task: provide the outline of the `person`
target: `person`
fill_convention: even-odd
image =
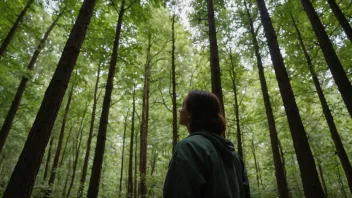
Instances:
[[[226,126],[225,120],[221,113],[220,101],[215,94],[206,91],[194,90],[188,93],[183,102],[182,107],[179,111],[180,116],[178,124],[186,126],[189,133],[188,137],[179,142],[176,146],[171,160],[169,166],[164,185],[163,194],[163,198],[231,198],[250,197],[249,183],[243,161],[235,151],[233,143],[223,137],[225,132]]]

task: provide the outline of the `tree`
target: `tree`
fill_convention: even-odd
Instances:
[[[323,92],[319,81],[313,65],[310,57],[307,51],[300,32],[292,14],[291,12],[290,15],[291,19],[296,31],[301,47],[307,62],[308,67],[314,83],[323,111],[325,117],[329,127],[331,135],[335,145],[335,147],[343,168],[344,169],[351,193],[352,193],[352,168],[345,150],[342,143],[341,139],[334,121],[334,119],[329,107],[326,99]]]
[[[173,118],[172,122],[173,142],[173,150],[174,150],[178,140],[178,136],[177,119],[177,112],[176,93],[176,76],[175,53],[175,20],[176,16],[175,11],[175,6],[173,7],[172,22],[172,53],[171,57],[172,71],[171,69],[172,75],[172,112]],[[176,3],[174,2],[173,2],[174,4]]]
[[[29,8],[34,1],[35,0],[28,0],[28,1],[26,5],[20,14],[17,18],[14,24],[11,29],[8,33],[2,44],[0,48],[0,59],[4,54],[7,48],[7,47],[11,41],[14,36],[16,31],[17,31],[19,25],[26,13]]]
[[[259,49],[258,41],[255,32],[252,18],[249,9],[248,9],[246,0],[244,2],[244,4],[246,9],[246,13],[249,21],[249,25],[250,31],[252,38],[252,42],[254,49],[257,62],[258,71],[262,94],[265,106],[265,111],[266,113],[270,136],[271,146],[274,162],[276,179],[279,195],[281,198],[285,197],[289,197],[288,187],[284,170],[284,164],[282,163],[278,146],[279,145],[278,138],[275,121],[271,104],[270,98],[264,73],[264,69],[263,67],[262,60]]]
[[[3,197],[30,197],[36,176],[38,172],[44,153],[45,149],[50,137],[52,128],[63,99],[73,69],[80,51],[81,46],[85,37],[87,29],[91,19],[96,0],[85,0],[80,11],[75,24],[66,43],[65,47],[55,72],[47,89],[41,105],[29,134],[26,142],[9,182],[5,191]]]
[[[305,195],[307,197],[326,197],[320,183],[313,156],[307,139],[306,134],[299,112],[292,89],[286,69],[279,47],[276,37],[276,34],[272,24],[271,19],[267,10],[264,0],[257,0],[258,7],[260,11],[261,21],[263,25],[264,31],[268,44],[272,62],[274,67],[277,80],[287,117],[295,150],[300,169]]]
[[[118,51],[120,39],[120,36],[123,19],[124,14],[126,10],[125,5],[125,0],[122,0],[117,22],[116,29],[115,37],[113,47],[113,52],[111,58],[109,69],[108,77],[106,85],[106,89],[103,104],[102,111],[100,119],[99,128],[97,139],[97,141],[93,163],[92,172],[89,185],[88,193],[88,197],[98,197],[100,179],[103,161],[104,155],[107,128],[109,113],[111,98],[113,87],[113,82],[115,74],[117,58],[118,56]]]
[[[122,191],[122,183],[123,175],[124,159],[124,151],[125,143],[126,135],[127,123],[128,113],[129,113],[127,110],[127,114],[125,118],[124,124],[124,128],[123,141],[122,148],[121,163],[120,179],[119,190],[120,194]]]
[[[135,110],[136,104],[135,106],[136,99],[135,86],[134,84],[133,89],[132,109],[131,128],[130,144],[129,153],[129,162],[128,171],[127,190],[127,197],[132,198],[133,193],[133,183],[132,179],[133,177],[132,173],[133,173],[132,169],[133,165],[133,155],[134,135],[135,117]],[[135,186],[137,184],[135,183],[134,183]]]
[[[100,62],[98,65],[97,77],[96,79],[94,91],[93,100],[93,104],[91,118],[90,124],[89,133],[87,141],[87,145],[86,152],[83,165],[79,188],[77,197],[80,198],[82,197],[85,183],[86,179],[88,165],[90,156],[91,144],[93,136],[94,127],[96,112],[96,108],[98,99],[98,95],[97,95],[100,76],[101,67],[102,63]]]
[[[327,64],[331,72],[337,86],[340,92],[350,115],[352,118],[352,86],[348,78],[338,57],[322,24],[310,1],[308,0],[301,0],[301,3],[309,19],[319,43],[321,49],[324,55]]]
[[[23,94],[26,88],[27,83],[29,79],[28,78],[27,76],[23,76],[21,80],[20,84],[17,89],[17,91],[15,97],[12,102],[9,110],[0,131],[0,154],[5,144],[8,134],[10,130],[17,111],[20,105]],[[64,12],[64,10],[59,13],[59,14],[53,22],[49,27],[38,45],[27,67],[29,71],[33,71],[36,62],[41,51],[44,47],[44,45],[48,37],[60,18]]]
[[[328,0],[328,3],[332,11],[339,22],[344,30],[345,33],[350,41],[352,42],[352,28],[348,21],[337,4],[335,0]]]
[[[225,112],[223,100],[223,96],[221,82],[221,74],[219,60],[218,48],[216,34],[216,30],[214,9],[213,0],[207,0],[208,16],[209,35],[210,49],[210,57],[211,77],[212,91],[219,99],[222,105],[222,112],[225,116]]]

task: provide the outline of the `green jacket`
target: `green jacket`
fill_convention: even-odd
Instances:
[[[169,167],[164,186],[163,195],[164,198],[235,198],[250,197],[250,193],[248,180],[242,159],[239,156],[234,150],[233,144],[229,141],[215,134],[207,132],[195,132],[177,144],[171,161]]]

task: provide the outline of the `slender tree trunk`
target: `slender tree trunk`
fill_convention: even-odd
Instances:
[[[338,161],[336,159],[335,167],[336,173],[338,180],[338,182],[341,188],[341,192],[342,192],[344,196],[342,197],[346,198],[347,197],[346,193],[344,189],[344,186],[341,176],[338,165],[339,165]]]
[[[52,145],[53,143],[54,137],[52,137],[49,144],[49,150],[48,152],[47,159],[46,163],[45,168],[43,179],[43,181],[45,181],[47,177],[49,166],[51,158]]]
[[[74,157],[73,166],[73,172],[72,174],[70,183],[66,198],[67,197],[70,197],[70,193],[73,185],[76,173],[78,161],[79,159],[81,145],[83,133],[84,122],[85,118],[88,108],[88,102],[85,107],[81,121],[80,126],[77,137],[75,139],[79,140],[78,141],[78,143],[76,143],[76,149],[75,147],[76,152]]]
[[[175,61],[175,31],[174,27],[175,23],[175,13],[173,13],[172,20],[172,109],[173,119],[172,123],[173,137],[173,152],[178,141],[178,137],[177,118],[177,112],[176,93],[176,75],[175,66],[176,68]]]
[[[14,24],[11,29],[8,33],[2,44],[0,48],[0,59],[5,54],[7,47],[13,38],[17,29],[18,29],[19,24],[22,20],[28,9],[34,1],[35,0],[29,0],[26,5],[25,7],[17,18]]]
[[[221,83],[221,74],[219,60],[218,47],[217,43],[216,30],[214,11],[214,9],[213,0],[207,0],[208,18],[209,32],[210,52],[210,56],[211,76],[212,92],[218,97],[221,103],[221,104],[223,115],[225,115],[223,100],[222,86]]]
[[[308,17],[319,42],[321,50],[322,50],[326,61],[329,68],[340,92],[350,115],[352,118],[352,86],[348,78],[338,57],[322,24],[310,1],[311,0],[300,0]]]
[[[294,96],[284,62],[281,54],[274,29],[268,12],[264,0],[257,0],[262,22],[267,40],[271,57],[274,67],[276,76],[283,101],[292,137],[294,146],[296,152],[301,174],[305,195],[307,198],[314,197],[325,197],[322,187],[320,183],[313,156],[307,139],[306,134],[299,112]]]
[[[134,165],[134,191],[133,189],[134,193],[132,194],[134,194],[134,198],[138,198],[139,194],[138,196],[138,187],[137,183],[138,179],[137,180],[138,174],[137,175],[138,163],[137,153],[138,145],[138,133],[137,131],[135,138],[135,143],[136,141],[135,148],[135,154],[134,152],[135,157],[133,158],[135,158]]]
[[[70,91],[67,102],[64,114],[60,132],[58,143],[55,155],[51,173],[49,181],[49,185],[52,189],[55,181],[57,168],[58,168],[59,160],[61,153],[64,136],[65,131],[66,123],[67,118],[71,102],[74,88],[74,85],[72,85]],[[50,193],[46,196],[49,197]]]
[[[50,137],[52,128],[64,96],[73,69],[80,51],[81,46],[85,37],[87,28],[89,24],[95,6],[96,0],[84,0],[83,4],[72,30],[52,79],[47,89],[42,103],[32,127],[30,131],[26,142],[12,175],[7,187],[3,195],[4,198],[20,197],[25,198],[30,197],[33,187],[44,153],[46,147]]]
[[[321,163],[319,159],[317,159],[319,173],[322,183],[324,191],[327,197],[328,197],[328,193],[325,180],[324,177],[324,175],[321,167]]]
[[[85,183],[86,179],[88,165],[89,161],[91,146],[92,139],[93,137],[94,125],[95,121],[96,109],[98,99],[97,94],[99,86],[100,73],[101,67],[101,63],[99,63],[98,68],[97,77],[95,85],[93,100],[93,105],[91,117],[89,133],[87,144],[86,152],[83,165],[81,178],[80,180],[80,184],[77,197],[80,198],[82,197]]]
[[[319,81],[313,65],[310,57],[307,51],[302,38],[301,34],[293,17],[291,13],[290,13],[293,24],[297,33],[300,44],[305,56],[309,69],[311,75],[313,79],[314,84],[317,91],[318,96],[322,106],[323,112],[324,114],[330,130],[330,133],[334,142],[337,153],[340,160],[346,176],[349,186],[351,192],[352,194],[352,168],[350,163],[346,152],[344,148],[339,134],[336,127],[333,116],[331,112],[323,92]]]
[[[135,122],[134,124],[135,114],[135,99],[136,101],[135,94],[135,85],[133,88],[133,107],[132,107],[131,132],[130,144],[129,153],[129,166],[128,171],[127,188],[127,192],[128,198],[132,198],[133,190],[133,180],[132,182],[133,175],[132,177],[133,171],[132,172],[133,162],[133,154],[134,136],[134,130]]]
[[[255,149],[254,141],[252,139],[251,144],[252,148],[252,152],[254,159],[255,164],[256,176],[257,183],[258,189],[259,192],[260,190],[260,178],[259,174],[260,176],[259,169],[259,165],[258,165],[256,156]]]
[[[66,175],[65,181],[64,188],[62,192],[62,198],[65,198],[66,196],[66,191],[69,179],[70,172],[71,170],[70,166],[73,160],[69,157],[69,161],[67,165],[67,169],[68,171]]]
[[[63,151],[61,157],[60,156],[61,160],[60,163],[59,163],[57,168],[63,167],[62,166],[66,156],[66,152],[69,140],[70,140],[73,129],[76,124],[76,122],[74,122],[71,126],[69,130],[68,134],[66,138],[65,145],[63,149]],[[58,175],[58,179],[60,182],[60,175]]]
[[[111,58],[108,76],[106,87],[106,90],[103,103],[103,107],[101,115],[98,134],[97,139],[93,164],[91,177],[87,197],[98,197],[100,179],[103,160],[105,147],[106,136],[108,120],[110,106],[111,98],[113,87],[113,82],[115,74],[119,43],[123,17],[125,10],[125,2],[126,1],[122,0],[120,10],[116,27],[116,31],[113,49],[113,52]]]
[[[146,177],[147,163],[147,142],[148,132],[149,110],[149,101],[150,83],[151,73],[150,69],[151,45],[152,47],[151,40],[151,34],[149,34],[148,37],[147,58],[147,60],[145,66],[144,82],[143,95],[142,114],[142,118],[140,128],[140,166],[139,164],[140,177],[139,188],[141,197],[146,197],[147,195]]]
[[[278,149],[279,142],[276,127],[275,121],[272,109],[266,81],[264,73],[264,68],[263,68],[261,56],[259,50],[260,49],[254,29],[253,21],[249,10],[247,6],[246,0],[244,0],[244,4],[246,8],[246,12],[250,23],[250,30],[252,37],[253,46],[255,51],[255,55],[257,60],[257,64],[262,93],[265,106],[266,113],[269,130],[270,136],[271,145],[273,156],[275,169],[275,173],[279,196],[281,198],[289,197],[288,185],[286,179],[283,162],[280,157],[279,147]]]
[[[4,122],[0,131],[0,153],[1,153],[12,125],[14,119],[21,102],[22,97],[29,79],[26,77],[22,77],[20,84],[17,89],[15,97],[13,100]],[[28,70],[32,71],[34,67],[38,57],[40,53],[43,48],[46,41],[52,30],[63,13],[62,11],[53,22],[48,29],[41,40],[36,49],[28,65]]]
[[[350,41],[352,42],[352,28],[348,21],[337,4],[335,0],[328,0],[329,5],[332,11],[337,19],[344,30],[345,33]]]
[[[127,114],[125,118],[124,127],[123,142],[122,149],[121,164],[120,178],[119,191],[121,195],[122,189],[122,183],[123,175],[124,159],[124,152],[126,134],[127,126],[128,111]]]
[[[235,102],[234,106],[236,123],[237,139],[237,151],[241,158],[243,159],[242,139],[242,135],[240,126],[239,113],[239,109],[237,93],[237,87],[236,78],[235,65],[233,62],[233,58],[231,48],[230,49],[230,61],[231,63],[230,74],[232,82],[232,86],[234,94],[234,98]]]

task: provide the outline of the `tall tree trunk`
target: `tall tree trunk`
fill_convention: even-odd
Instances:
[[[257,162],[257,156],[256,158],[255,147],[253,139],[251,142],[252,153],[254,158],[255,165],[256,175],[257,184],[258,188],[258,191],[260,191],[260,175],[259,166]]]
[[[322,89],[316,73],[310,57],[307,51],[302,38],[301,34],[293,17],[291,13],[290,12],[291,19],[297,33],[300,44],[305,56],[309,69],[311,75],[313,79],[314,84],[320,101],[322,106],[323,112],[330,130],[331,135],[334,142],[337,153],[340,160],[346,176],[349,186],[351,192],[352,194],[352,168],[350,163],[346,152],[344,148],[339,134],[336,127],[333,116],[330,110]]]
[[[75,139],[79,140],[76,142],[76,146],[74,147],[76,151],[74,158],[72,169],[73,169],[73,173],[72,174],[70,183],[66,198],[67,197],[70,197],[70,194],[74,181],[77,168],[78,160],[79,158],[81,145],[83,133],[84,122],[85,118],[88,108],[88,102],[85,107],[81,121],[80,126],[77,137]]]
[[[58,168],[59,160],[61,153],[64,136],[65,131],[66,123],[67,118],[71,102],[74,88],[74,85],[72,85],[70,90],[67,102],[65,109],[64,116],[63,114],[63,119],[60,132],[59,138],[55,155],[53,163],[50,177],[49,181],[49,185],[53,190],[53,185],[55,181],[57,168]],[[46,196],[49,197],[50,193]]]
[[[123,141],[122,150],[121,163],[120,178],[119,191],[121,195],[122,187],[123,171],[124,163],[124,151],[126,134],[127,124],[128,112],[127,110],[127,114],[125,118],[124,127]]]
[[[283,162],[280,157],[280,154],[278,146],[279,144],[275,121],[272,109],[266,81],[264,73],[264,68],[263,68],[261,56],[259,50],[259,46],[255,32],[252,18],[249,9],[248,9],[246,0],[244,2],[246,9],[247,16],[249,20],[250,30],[252,37],[253,46],[255,51],[255,54],[257,61],[258,72],[260,81],[263,98],[265,107],[270,136],[271,145],[274,163],[275,168],[276,184],[277,182],[279,196],[280,198],[289,197],[288,185],[286,179]]]
[[[175,66],[176,68],[175,61],[175,31],[174,27],[175,23],[175,17],[176,17],[175,13],[173,13],[172,20],[172,111],[173,119],[172,123],[173,139],[173,152],[178,141],[178,137],[177,118],[177,112],[176,93],[176,75]]]
[[[78,198],[82,197],[83,193],[84,186],[86,179],[87,170],[89,161],[90,154],[91,142],[93,137],[94,125],[95,121],[96,109],[98,99],[97,92],[98,92],[100,75],[101,65],[102,63],[100,62],[98,66],[97,77],[95,85],[93,100],[93,105],[90,124],[89,134],[87,142],[87,146],[86,151],[82,172],[79,189],[78,192]]]
[[[239,109],[237,93],[237,87],[236,78],[235,65],[233,62],[233,60],[232,51],[230,47],[230,61],[231,63],[230,74],[232,82],[232,86],[234,94],[234,98],[235,102],[234,106],[236,123],[237,139],[237,151],[241,158],[243,159],[242,139],[242,135],[240,126],[239,113]]]
[[[336,159],[335,167],[336,173],[338,180],[338,182],[341,188],[341,192],[342,192],[344,196],[342,197],[346,198],[347,197],[346,193],[344,189],[344,186],[341,176],[339,169],[338,165],[339,167],[339,164],[337,160]]]
[[[278,84],[284,105],[293,141],[294,147],[296,152],[301,174],[305,195],[307,198],[314,197],[326,197],[320,183],[314,160],[306,135],[305,131],[293,93],[289,79],[281,53],[278,44],[275,31],[272,25],[271,19],[267,10],[264,0],[257,0],[258,5],[265,34],[268,44],[271,57],[273,63]]]
[[[25,7],[17,18],[14,24],[11,29],[8,33],[2,44],[0,48],[0,59],[5,54],[7,47],[11,41],[14,36],[16,31],[18,28],[19,24],[22,20],[28,9],[34,1],[35,0],[29,0],[26,5]]]
[[[64,187],[62,191],[62,198],[65,198],[66,196],[66,191],[69,179],[70,172],[71,170],[70,166],[73,160],[69,157],[69,161],[67,165],[67,169],[68,171],[66,175]]]
[[[134,188],[133,192],[134,196],[132,197],[137,198],[138,198],[139,194],[138,196],[138,187],[137,183],[138,179],[137,181],[138,173],[137,175],[138,163],[139,165],[138,160],[137,154],[138,144],[138,133],[137,131],[135,138],[135,142],[136,142],[135,146],[135,150],[134,155],[135,155],[134,160]]]
[[[52,145],[53,143],[54,137],[52,137],[49,144],[49,150],[48,152],[47,159],[46,163],[45,168],[43,179],[43,181],[45,181],[47,177],[49,166],[51,158]]]
[[[27,83],[29,79],[26,77],[22,77],[21,81],[17,89],[15,97],[12,102],[9,110],[7,114],[4,122],[0,131],[0,153],[1,153],[12,125],[15,116],[20,105],[21,100],[26,87]],[[47,30],[37,47],[33,55],[32,56],[27,68],[28,68],[28,70],[32,71],[34,67],[40,53],[43,48],[46,41],[52,30],[55,26],[57,22],[64,12],[62,11],[53,22]]]
[[[80,51],[81,46],[85,37],[87,28],[89,24],[95,6],[96,0],[84,0],[83,4],[65,47],[53,77],[47,89],[40,108],[37,114],[36,118],[30,131],[26,142],[12,175],[7,187],[3,195],[4,198],[17,197],[21,197],[23,198],[30,197],[38,170],[42,161],[43,155],[51,134],[52,128],[64,96],[73,69]]]
[[[133,171],[132,172],[133,162],[133,154],[134,136],[134,131],[135,121],[134,123],[135,115],[135,102],[136,98],[135,93],[135,85],[133,88],[133,106],[132,108],[131,129],[129,155],[129,166],[128,171],[127,188],[127,196],[128,198],[132,198],[133,190],[133,180],[132,182],[133,175],[132,177]]]
[[[300,0],[308,17],[319,42],[320,47],[323,52],[326,62],[330,70],[344,101],[348,111],[352,118],[352,86],[348,78],[338,57],[322,24],[310,1],[311,0]]]
[[[149,110],[149,98],[150,86],[151,70],[150,72],[151,67],[150,63],[151,55],[150,56],[152,43],[151,42],[151,34],[149,34],[148,37],[147,58],[145,66],[144,83],[143,93],[142,114],[142,118],[140,126],[140,163],[139,167],[140,175],[139,189],[141,198],[142,197],[146,197],[147,193],[146,179],[147,161],[147,142],[148,132]]]
[[[212,92],[218,97],[221,103],[222,111],[223,115],[225,115],[225,111],[224,107],[221,80],[221,74],[219,60],[218,47],[217,43],[216,30],[214,11],[214,9],[213,0],[207,0],[208,18],[209,32],[210,52],[210,56],[211,76]]]
[[[81,178],[80,180],[80,184],[77,197],[80,198],[82,197],[85,183],[86,179],[88,165],[89,161],[91,146],[91,144],[93,136],[94,127],[96,111],[97,101],[98,101],[97,92],[98,92],[101,66],[102,63],[99,63],[98,68],[97,77],[95,85],[93,100],[93,104],[91,117],[89,133],[87,144],[86,152],[83,165]]]
[[[327,197],[328,197],[328,193],[325,180],[324,177],[323,171],[322,170],[321,163],[319,159],[317,159],[319,173],[322,183],[324,191]]]
[[[335,0],[328,0],[329,5],[332,11],[337,19],[344,30],[345,33],[350,41],[352,42],[352,28],[348,21],[337,4]]]
[[[116,27],[116,31],[113,48],[113,52],[111,58],[108,76],[106,87],[106,90],[103,103],[103,107],[101,115],[97,140],[92,170],[88,192],[88,197],[96,197],[98,196],[100,180],[102,166],[104,154],[106,137],[107,128],[109,112],[113,87],[113,82],[115,74],[119,43],[123,17],[125,10],[125,0],[122,0],[121,5],[120,11],[118,15],[118,18]]]

